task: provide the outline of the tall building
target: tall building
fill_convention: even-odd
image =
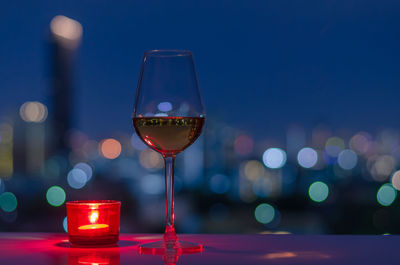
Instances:
[[[73,116],[74,108],[73,104],[74,92],[74,69],[75,55],[80,43],[82,35],[82,27],[80,23],[64,16],[55,16],[51,22],[50,28],[52,43],[52,82],[51,99],[52,103],[50,107],[49,116],[51,125],[50,134],[50,153],[64,152],[68,152],[68,133],[73,125]]]

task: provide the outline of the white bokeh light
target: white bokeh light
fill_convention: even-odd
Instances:
[[[357,154],[353,151],[349,149],[344,149],[346,150],[341,151],[338,156],[338,163],[341,168],[346,170],[350,170],[354,168],[357,164],[358,158],[357,159]]]
[[[297,156],[298,164],[304,168],[310,168],[314,166],[315,166],[318,161],[318,155],[316,151],[312,148],[306,147],[300,150]]]
[[[281,168],[282,167],[285,165],[287,157],[285,151],[279,148],[270,148],[266,150],[263,155],[263,161],[266,167],[273,169]]]
[[[86,174],[83,170],[77,168],[73,168],[68,174],[67,177],[67,181],[70,186],[75,189],[80,189],[84,187],[86,183],[88,178]]]

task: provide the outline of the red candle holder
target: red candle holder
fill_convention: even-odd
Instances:
[[[110,200],[94,200],[90,201],[75,201],[67,202],[67,217],[69,241],[74,245],[87,245],[91,246],[98,245],[107,245],[116,244],[119,238],[120,220],[120,208],[121,202]]]

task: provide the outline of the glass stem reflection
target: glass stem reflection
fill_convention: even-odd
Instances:
[[[174,226],[174,168],[175,156],[164,156],[165,166],[165,176],[166,198],[166,228],[164,236],[164,241],[167,243],[174,243],[177,239],[177,238]]]

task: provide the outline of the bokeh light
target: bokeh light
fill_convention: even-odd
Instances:
[[[234,149],[237,154],[242,155],[247,155],[251,153],[252,152],[254,143],[252,138],[246,135],[239,135],[234,141]]]
[[[397,192],[393,187],[391,184],[387,183],[385,184],[383,184],[379,189],[377,193],[377,200],[380,205],[385,206],[389,206],[393,203],[397,196]]]
[[[285,151],[279,148],[268,148],[263,154],[263,161],[266,167],[273,169],[275,169],[283,167],[285,165],[287,157]]]
[[[60,206],[65,202],[66,196],[65,190],[58,186],[52,186],[47,190],[46,195],[47,202],[51,205],[56,207]]]
[[[225,175],[220,174],[216,174],[211,177],[209,183],[210,189],[215,193],[219,194],[223,194],[229,191],[230,185],[231,187],[230,179]]]
[[[308,192],[310,199],[314,201],[315,202],[322,202],[326,200],[329,194],[329,188],[327,184],[318,180],[310,185]]]
[[[50,25],[50,29],[56,38],[62,41],[68,48],[72,48],[76,47],[79,43],[82,36],[83,29],[81,24],[77,21],[61,15],[58,15],[52,19]]]
[[[76,168],[72,168],[74,169],[70,170],[67,176],[67,181],[70,186],[75,189],[80,189],[84,187],[88,179],[87,175],[86,174],[83,170]]]
[[[346,150],[341,151],[338,156],[338,164],[342,169],[346,170],[350,170],[354,168],[357,164],[358,158],[357,159],[357,154],[353,151],[349,149],[344,149]]]
[[[371,145],[371,140],[372,138],[368,133],[364,132],[359,132],[350,139],[349,144],[350,148],[359,154],[363,154],[367,153]]]
[[[12,143],[13,139],[13,127],[11,124],[7,123],[0,123],[0,143],[5,144]]]
[[[243,170],[244,176],[248,179],[253,181],[264,175],[266,170],[265,169],[262,163],[256,160],[250,160],[244,164]]]
[[[63,228],[65,232],[68,232],[68,223],[67,218],[66,216],[63,220]]]
[[[31,122],[40,123],[45,121],[47,117],[48,113],[47,107],[41,103],[36,101],[32,102],[28,101],[23,104],[20,108],[19,112],[22,119],[27,122]]]
[[[17,207],[17,199],[15,195],[13,193],[9,192],[5,192],[0,195],[0,207],[3,211],[8,212],[13,212]]]
[[[399,170],[395,172],[394,172],[391,179],[392,186],[397,190],[400,190],[400,170]]]
[[[298,152],[297,158],[299,165],[305,168],[310,168],[316,165],[318,161],[318,155],[316,151],[312,148],[307,147],[303,148]]]
[[[164,163],[163,159],[161,155],[155,151],[151,149],[145,149],[141,151],[139,157],[139,161],[142,166],[147,169],[159,169],[163,167]]]
[[[86,182],[90,180],[93,174],[93,170],[91,166],[89,164],[82,162],[78,163],[74,166],[75,169],[79,169],[83,171],[86,175]]]
[[[332,137],[328,139],[325,145],[325,150],[328,155],[332,157],[337,157],[341,151],[345,148],[345,145],[344,140],[338,137]]]
[[[392,156],[388,155],[382,155],[375,158],[369,160],[369,164],[372,164],[370,171],[371,175],[374,180],[382,182],[387,180],[395,169],[396,163],[395,159]]]
[[[172,104],[169,102],[162,102],[157,105],[158,110],[162,111],[163,112],[167,112],[172,110]]]
[[[275,216],[275,211],[274,207],[267,203],[262,203],[256,207],[255,212],[254,211],[255,218],[259,223],[266,224],[272,222]]]
[[[111,138],[103,140],[100,144],[100,151],[103,156],[108,159],[114,159],[118,157],[121,153],[121,146],[120,142],[114,139]]]

